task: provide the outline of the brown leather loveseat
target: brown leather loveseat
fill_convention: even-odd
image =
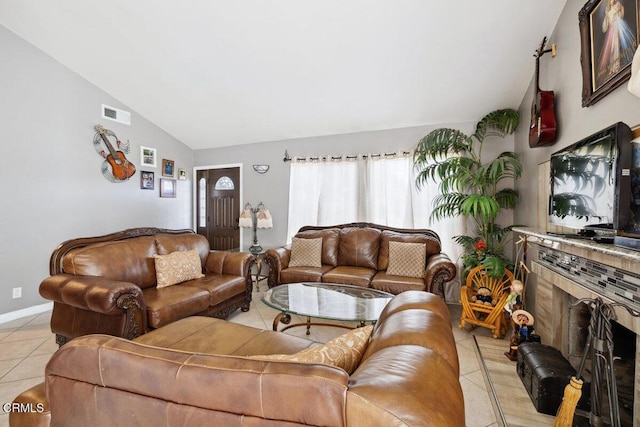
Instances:
[[[248,311],[251,300],[252,283],[249,269],[254,257],[248,253],[211,250],[206,238],[189,230],[172,230],[153,228],[136,228],[102,236],[69,240],[58,246],[52,254],[50,262],[50,276],[42,282],[39,289],[42,296],[54,302],[50,327],[59,345],[63,345],[70,339],[87,334],[100,333],[131,339],[179,319],[193,315],[205,315],[224,318],[238,308]],[[185,254],[189,250],[196,278],[164,287],[158,286],[155,255]]]
[[[263,257],[269,268],[268,284],[270,288],[283,283],[308,282],[336,283],[369,287],[395,294],[410,290],[419,290],[436,293],[444,298],[444,285],[456,277],[456,268],[447,255],[441,252],[440,238],[435,231],[424,229],[405,229],[388,227],[370,223],[351,223],[331,226],[303,226],[294,237],[293,244],[267,250]],[[293,245],[297,244],[296,239],[321,239],[321,254],[317,263],[304,261],[295,266],[291,265]],[[405,254],[403,246],[416,245],[423,251],[421,259],[413,260]],[[391,263],[407,268],[391,269]],[[405,273],[403,271],[415,270],[417,266],[417,274]]]
[[[105,335],[93,335],[77,338],[59,349],[51,358],[45,370],[45,382],[21,394],[14,402],[25,407],[42,408],[39,412],[10,412],[11,427],[36,426],[94,426],[133,425],[141,427],[170,426],[340,426],[367,427],[414,426],[461,427],[465,425],[464,401],[459,378],[459,363],[447,305],[437,296],[428,292],[410,291],[394,297],[384,309],[351,372],[331,364],[286,360],[265,360],[261,355],[297,353],[310,347],[313,342],[286,333],[265,330],[205,317],[192,317],[175,322],[130,341]]]

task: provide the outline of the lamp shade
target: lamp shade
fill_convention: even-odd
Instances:
[[[273,227],[273,223],[272,218],[269,211],[265,209],[264,210],[260,210],[257,214],[257,228],[271,228]]]
[[[253,227],[252,213],[250,209],[245,209],[241,212],[238,223],[239,227],[249,228]]]

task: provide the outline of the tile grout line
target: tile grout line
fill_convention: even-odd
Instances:
[[[499,402],[496,390],[490,376],[480,348],[477,339],[475,335],[473,335],[473,339],[475,346],[474,348],[477,356],[480,363],[482,373],[486,383],[489,387],[489,390],[488,390],[490,397],[498,423],[503,427],[507,427],[508,426],[505,415]]]

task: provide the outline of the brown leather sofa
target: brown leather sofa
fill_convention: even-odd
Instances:
[[[248,253],[211,250],[206,238],[189,230],[172,230],[153,228],[136,228],[102,236],[75,239],[64,242],[55,249],[50,260],[50,276],[42,282],[39,289],[41,296],[54,302],[50,328],[61,346],[74,337],[96,333],[106,334],[130,339],[179,319],[193,315],[203,315],[224,318],[238,308],[247,311],[251,301],[252,283],[249,269],[254,257]],[[162,255],[197,249],[201,262],[204,277],[157,289],[154,255]]]
[[[447,255],[441,252],[440,238],[435,231],[424,229],[405,229],[388,227],[370,223],[351,223],[331,226],[303,226],[294,237],[309,239],[322,238],[322,263],[321,267],[289,266],[291,255],[291,244],[266,251],[262,259],[269,265],[268,284],[269,288],[285,283],[308,282],[318,282],[337,283],[369,287],[395,294],[410,290],[420,290],[436,293],[444,298],[444,285],[456,277],[456,268]],[[426,244],[426,257],[424,277],[408,277],[386,274],[389,263],[389,241]]]
[[[465,426],[464,400],[459,380],[459,364],[447,306],[438,296],[427,292],[409,291],[394,297],[381,314],[357,367],[351,375],[337,367],[315,363],[278,360],[260,360],[249,356],[297,352],[310,346],[313,342],[284,333],[258,329],[217,319],[193,317],[174,322],[130,341],[105,335],[93,335],[77,338],[59,349],[51,358],[45,370],[45,382],[23,393],[14,400],[25,407],[44,408],[42,412],[10,413],[10,426],[15,427],[62,426],[71,427],[127,425],[144,426],[172,425],[189,426],[284,426],[439,426]]]

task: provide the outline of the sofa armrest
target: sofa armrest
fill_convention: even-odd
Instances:
[[[263,256],[263,259],[269,267],[268,280],[268,287],[271,288],[280,284],[280,273],[283,269],[287,268],[290,260],[291,246],[289,245],[284,246],[267,250]]]
[[[82,276],[67,274],[58,274],[47,278],[41,282],[39,290],[41,296],[52,301],[82,309],[109,315],[121,315],[124,310],[132,308],[131,304],[143,312],[147,310],[142,291],[138,286],[132,283],[113,280],[101,277],[91,276]]]
[[[426,291],[438,294],[440,297],[444,298],[444,284],[452,280],[456,277],[457,269],[448,256],[444,252],[430,256],[427,260],[425,280]]]
[[[16,405],[20,405],[20,409],[12,407],[9,413],[9,423],[11,427],[49,427],[51,419],[51,413],[45,390],[45,384],[41,383],[23,392],[14,399],[12,403]]]
[[[235,252],[216,250],[211,250],[207,258],[205,265],[205,271],[209,273],[234,275],[239,276],[247,276],[249,273],[249,268],[253,259],[253,255],[247,252]]]

